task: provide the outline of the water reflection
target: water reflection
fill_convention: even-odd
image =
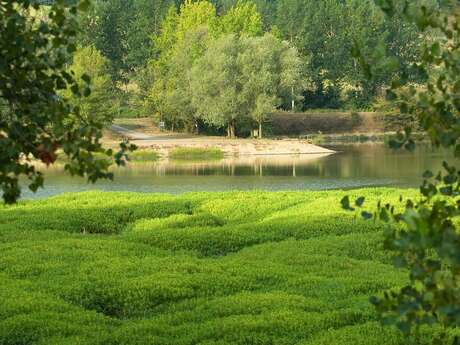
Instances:
[[[40,191],[35,195],[25,190],[25,197],[44,197],[69,191],[79,191],[92,189],[130,191],[178,193],[190,191],[207,191],[260,189],[269,190],[288,190],[350,188],[369,186],[395,186],[414,187],[420,185],[420,174],[427,169],[438,171],[443,160],[449,157],[446,152],[434,150],[428,146],[418,146],[415,152],[399,151],[395,152],[380,144],[360,144],[330,147],[338,152],[334,154],[327,154],[280,156],[247,156],[210,162],[184,162],[164,161],[152,164],[137,164],[115,170],[115,181],[101,181],[94,185],[87,184],[85,180],[80,178],[71,178],[63,173],[62,168],[55,167],[44,170],[47,178],[45,189]]]
[[[162,161],[146,168],[154,170],[156,175],[160,176],[175,175],[185,175],[204,176],[215,175],[238,176],[246,176],[250,175],[257,176],[297,176],[297,166],[307,166],[314,162],[331,155],[329,152],[325,154],[294,155],[257,156],[257,155],[237,157],[231,157],[216,161],[189,162],[169,160]],[[143,167],[132,167],[138,169]]]

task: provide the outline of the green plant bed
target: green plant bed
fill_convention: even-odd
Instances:
[[[150,149],[139,149],[129,154],[129,158],[130,162],[155,162],[159,160],[160,159],[160,155],[157,151]]]
[[[378,188],[353,191],[303,192],[257,192],[190,193],[178,196],[152,194],[90,192],[71,194],[0,208],[0,344],[106,344],[115,345],[186,344],[245,345],[250,344],[323,345],[402,345],[408,343],[393,329],[380,327],[368,297],[405,283],[407,274],[393,268],[391,254],[382,250],[383,229],[378,223],[362,221],[340,208],[340,199],[347,193],[351,198],[365,194],[369,205],[381,199],[389,202],[416,195],[416,191]]]
[[[223,158],[224,154],[222,150],[218,148],[192,148],[185,147],[181,148],[176,148],[172,150],[169,154],[169,158],[177,160],[218,160]]]
[[[151,162],[155,162],[160,159],[160,155],[157,151],[150,149],[139,149],[129,154],[129,161],[133,163]],[[63,164],[69,163],[69,158],[61,152],[58,153],[57,162]],[[96,160],[108,160],[113,164],[113,160],[101,153],[95,153],[94,156]]]
[[[70,161],[69,157],[65,155],[63,151],[57,151],[57,157],[56,162],[62,164],[70,163]],[[92,154],[95,160],[107,160],[111,162],[112,162],[112,159],[106,155],[102,153],[96,153],[98,152]]]

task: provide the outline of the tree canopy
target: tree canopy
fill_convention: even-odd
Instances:
[[[373,0],[329,0],[325,1],[309,0],[227,0],[195,1],[163,0],[159,1],[137,0],[94,0],[90,10],[81,20],[83,32],[79,40],[83,46],[94,45],[110,62],[112,78],[126,83],[137,82],[149,69],[152,76],[159,74],[161,79],[163,71],[151,70],[151,60],[168,62],[173,45],[185,38],[186,32],[195,30],[202,25],[207,27],[209,35],[215,38],[223,34],[258,36],[268,31],[280,39],[287,41],[296,48],[304,66],[302,73],[302,85],[307,86],[303,92],[303,97],[294,102],[294,109],[323,108],[373,109],[375,101],[380,99],[384,89],[388,87],[393,74],[405,73],[415,80],[418,76],[410,67],[419,57],[421,44],[430,32],[421,32],[414,23],[403,20],[402,6],[398,5],[398,12],[392,17],[385,16]],[[380,69],[379,78],[368,80],[351,53],[356,42],[367,48],[365,53]],[[143,98],[152,93],[142,85],[139,97]],[[292,109],[292,99],[280,105],[284,109]],[[436,3],[438,0],[416,0],[421,3]]]
[[[90,78],[91,82],[90,88],[92,92],[86,97],[79,97],[74,95],[69,88],[60,94],[65,98],[68,99],[73,106],[78,107],[82,117],[95,119],[99,122],[104,123],[110,123],[114,116],[117,110],[117,104],[114,98],[114,86],[109,73],[109,61],[93,46],[87,47],[78,47],[73,56],[72,63],[68,68],[67,72],[75,77],[80,87],[83,87],[83,76],[86,75]]]
[[[460,192],[460,173],[455,162],[444,161],[439,172],[422,171],[424,181],[420,188],[420,198],[401,200],[401,205],[391,205],[380,201],[373,213],[363,210],[360,214],[365,218],[374,218],[386,225],[384,246],[395,254],[394,264],[409,271],[408,283],[401,287],[386,292],[381,296],[376,296],[371,299],[383,323],[397,326],[407,337],[411,336],[415,343],[420,343],[419,332],[422,326],[436,326],[438,331],[433,344],[458,344],[458,336],[454,337],[452,331],[458,327],[460,316],[459,294],[460,288],[459,274],[460,264],[460,236],[457,229],[460,206],[458,199]],[[460,158],[460,131],[458,125],[460,113],[460,103],[458,95],[460,83],[460,8],[458,3],[447,1],[439,4],[403,2],[403,19],[414,24],[423,32],[435,32],[431,40],[423,45],[421,57],[415,67],[421,75],[425,76],[424,81],[415,85],[404,75],[394,75],[388,96],[399,103],[401,112],[417,118],[434,147],[443,147],[451,151],[456,159]],[[394,149],[404,148],[411,151],[416,147],[411,130],[409,126],[389,143]],[[399,16],[401,3],[393,0],[378,1],[382,9],[389,16]],[[374,78],[376,67],[358,48],[355,52],[369,78]],[[350,210],[363,207],[364,197],[358,198],[353,205],[346,196],[342,201],[343,207]]]
[[[257,123],[261,134],[263,123],[284,98],[299,99],[301,81],[302,65],[296,49],[270,34],[263,35],[263,29],[261,17],[253,3],[247,2],[238,2],[223,15],[218,17],[216,10],[212,4],[206,1],[188,2],[183,3],[178,13],[172,8],[164,20],[156,46],[161,49],[157,58],[151,61],[156,77],[147,100],[147,105],[158,112],[161,119],[165,120],[173,127],[183,126],[191,129],[195,128],[198,120],[208,125],[219,128],[226,127],[228,136],[232,137],[236,134],[235,124],[242,119],[249,120]]]
[[[95,159],[94,153],[99,152],[111,156],[113,151],[104,149],[100,141],[102,134],[102,124],[97,118],[83,116],[78,106],[74,106],[59,94],[63,90],[69,89],[74,97],[84,97],[90,94],[90,77],[86,74],[81,74],[81,80],[67,70],[68,56],[76,51],[77,20],[76,16],[79,11],[88,8],[88,0],[67,7],[61,2],[57,2],[43,11],[40,4],[24,0],[0,1],[0,150],[0,186],[3,192],[3,199],[9,203],[16,201],[20,194],[19,176],[24,175],[30,180],[29,188],[35,191],[43,185],[43,174],[37,170],[34,160],[39,160],[46,164],[51,164],[57,159],[57,149],[62,150],[70,159],[64,168],[71,174],[86,175],[91,182],[101,178],[111,178],[112,174],[108,170],[108,161]],[[123,154],[127,148],[124,143],[116,156],[117,163],[122,164]]]

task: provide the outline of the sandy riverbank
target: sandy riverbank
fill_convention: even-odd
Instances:
[[[310,154],[327,154],[334,153],[334,151],[312,144],[308,140],[294,139],[282,139],[278,140],[268,139],[229,139],[224,137],[198,136],[155,131],[150,127],[149,131],[139,120],[139,123],[128,125],[124,123],[117,123],[110,128],[110,132],[116,136],[113,137],[108,136],[107,140],[114,142],[121,137],[127,138],[140,148],[150,148],[155,150],[164,156],[168,156],[169,152],[174,149],[179,147],[184,148],[217,148],[223,151],[226,156],[277,155]]]
[[[260,139],[262,140],[248,139],[228,139],[216,137],[196,137],[192,138],[184,138],[182,139],[176,138],[156,140],[131,140],[142,149],[148,147],[153,149],[166,156],[172,150],[177,147],[198,148],[217,148],[223,151],[225,155],[229,156],[264,155],[281,155],[304,154],[324,154],[333,153],[334,151],[312,144],[305,140],[292,140],[288,139],[280,140]]]

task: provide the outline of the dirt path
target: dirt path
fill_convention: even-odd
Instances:
[[[172,133],[162,132],[151,130],[147,133],[142,130],[142,127],[124,126],[121,124],[113,124],[110,129],[119,135],[127,138],[133,143],[142,148],[152,148],[166,155],[173,149],[178,147],[209,148],[219,148],[227,155],[281,155],[304,154],[332,154],[334,151],[312,144],[305,140],[291,139],[274,140],[266,139],[229,139],[222,137],[200,136],[187,135]]]
[[[128,129],[124,127],[122,127],[118,125],[113,124],[110,128],[111,130],[124,137],[126,137],[131,140],[154,140],[155,138],[154,136],[147,134]]]

